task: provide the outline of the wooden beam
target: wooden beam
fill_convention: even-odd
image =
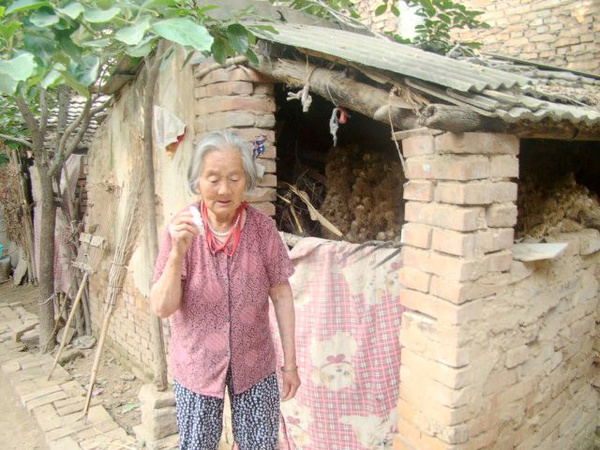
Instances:
[[[426,127],[454,133],[471,132],[491,132],[513,134],[520,138],[566,140],[600,140],[600,126],[592,128],[584,125],[578,126],[566,121],[556,122],[545,120],[539,122],[523,121],[512,123],[504,122],[501,118],[483,116],[466,107],[442,104],[433,104],[420,109],[419,125]]]
[[[348,76],[345,72],[331,70],[304,62],[281,59],[274,60],[261,55],[258,66],[253,66],[254,69],[274,80],[285,83],[292,87],[303,87],[308,84],[310,91],[319,95],[338,106],[357,112],[381,122],[389,123],[390,115],[395,129],[409,129],[417,126],[415,111],[423,105],[413,103],[396,95],[392,95],[384,89],[360,82]]]

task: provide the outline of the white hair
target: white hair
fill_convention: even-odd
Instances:
[[[212,132],[204,136],[201,141],[195,145],[188,169],[188,184],[191,191],[196,194],[199,194],[198,187],[198,180],[203,168],[204,156],[209,153],[222,150],[226,147],[230,147],[238,150],[241,156],[246,182],[245,191],[248,192],[255,188],[259,177],[257,168],[253,155],[253,151],[250,144],[242,139],[239,135],[231,131],[224,130]]]

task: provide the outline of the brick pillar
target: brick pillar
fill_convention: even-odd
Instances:
[[[260,135],[266,135],[265,152],[258,162],[266,168],[265,173],[256,190],[247,196],[247,200],[260,210],[270,215],[275,215],[276,186],[277,182],[275,159],[276,155],[274,127],[275,123],[275,113],[274,85],[262,75],[247,67],[229,67],[214,70],[196,80],[195,85],[195,132],[198,139],[207,132],[226,129],[232,129],[250,142]],[[195,66],[195,74],[212,64],[212,60]]]
[[[403,315],[401,331],[402,355],[399,404],[399,434],[395,442],[395,449],[423,449],[483,448],[497,437],[486,433],[486,425],[478,420],[477,413],[470,405],[474,391],[471,387],[479,369],[479,355],[473,354],[471,344],[473,338],[469,323],[477,320],[496,289],[492,284],[479,281],[510,270],[512,259],[510,251],[517,217],[517,185],[511,179],[518,177],[518,138],[506,135],[477,133],[429,135],[409,136],[401,142],[406,160],[405,215],[406,224],[403,229],[403,267],[401,271],[401,301],[406,309]]]

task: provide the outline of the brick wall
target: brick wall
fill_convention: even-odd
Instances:
[[[381,15],[377,16],[375,14],[376,8],[383,3],[383,1],[377,0],[358,0],[354,2],[361,19],[361,21],[372,29],[381,32],[395,32],[397,25],[397,18],[389,11]]]
[[[268,215],[275,214],[276,184],[277,184],[275,159],[276,155],[275,140],[275,104],[273,83],[249,68],[240,68],[230,67],[212,71],[203,77],[196,77],[195,88],[195,129],[198,140],[206,132],[224,129],[232,129],[248,141],[252,141],[259,135],[266,135],[265,152],[257,161],[265,167],[265,174],[255,191],[247,196],[247,200],[254,206]],[[196,74],[200,73],[209,62],[196,66]]]
[[[488,0],[461,0],[461,4],[470,9],[485,12],[479,19],[491,25],[489,30],[458,30],[453,34],[453,38],[468,41],[480,42],[484,45],[481,50],[554,65],[565,68],[600,74],[600,2],[595,0],[497,0],[492,2]],[[397,20],[390,12],[377,17],[373,14],[376,7],[383,2],[377,0],[363,0],[356,2],[363,23],[378,31],[396,31]]]
[[[486,50],[528,60],[543,62],[570,69],[600,74],[600,2],[592,0],[500,0],[493,2],[482,0],[465,0],[461,3],[468,8],[484,11],[481,19],[492,27],[488,30],[474,31],[463,31],[455,36],[462,38],[467,38],[481,42]]]
[[[578,237],[570,237],[570,251],[559,260],[525,264],[513,261],[511,251],[517,214],[516,206],[519,144],[514,136],[475,133],[416,136],[403,140],[408,184],[405,193],[407,222],[403,231],[403,258],[401,300],[405,308],[401,331],[402,357],[399,411],[399,434],[395,444],[397,449],[510,448],[529,449],[541,444],[546,448],[586,448],[591,444],[597,421],[598,394],[591,385],[598,286],[597,276],[599,255],[581,255]]]

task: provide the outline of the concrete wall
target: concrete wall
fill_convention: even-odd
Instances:
[[[404,236],[401,301],[405,307],[401,332],[402,356],[399,408],[399,435],[394,448],[409,449],[557,448],[566,449],[593,448],[594,432],[598,423],[598,392],[594,387],[596,327],[600,254],[589,244],[599,240],[595,231],[557,237],[557,241],[570,243],[566,253],[558,259],[526,263],[513,260],[511,250],[517,214],[516,206],[519,144],[513,136],[470,133],[459,135],[448,134],[413,137],[403,140],[403,151],[407,159],[406,221]]]

